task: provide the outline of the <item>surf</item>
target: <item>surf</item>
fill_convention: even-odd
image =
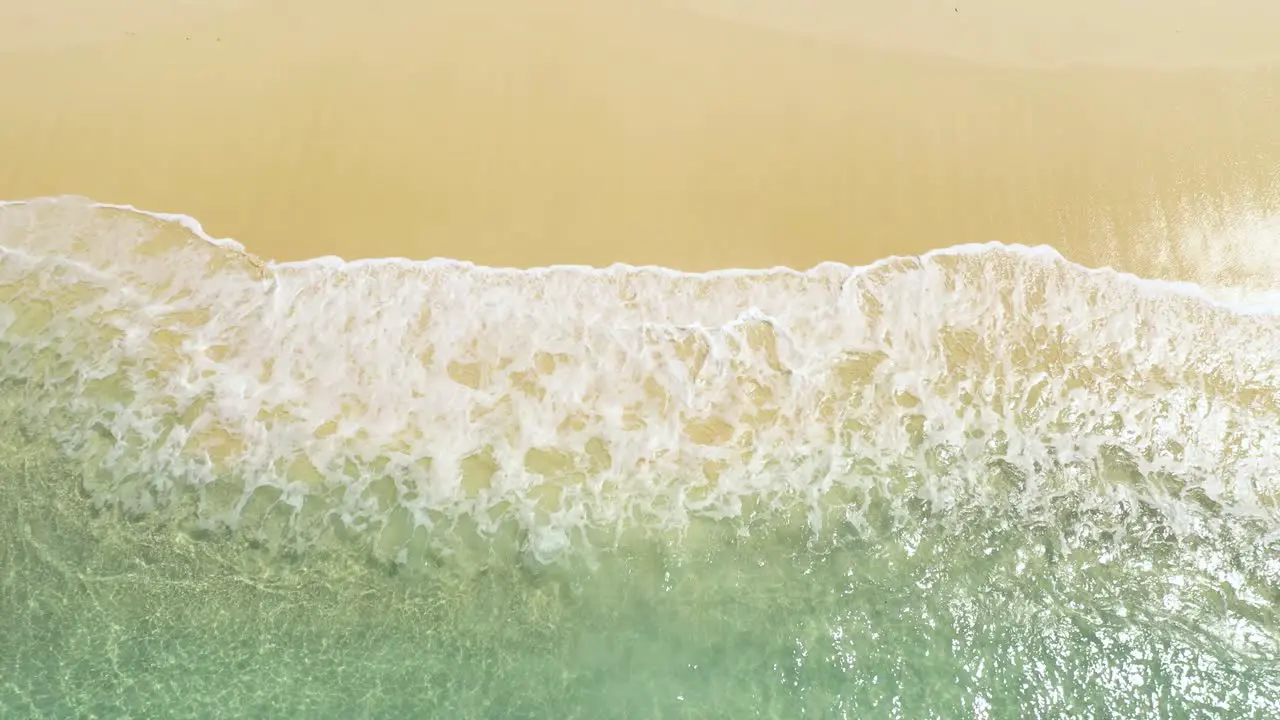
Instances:
[[[265,262],[234,241],[210,238],[193,218],[62,196],[0,205],[0,541],[0,628],[13,640],[0,650],[0,707],[110,713],[142,702],[192,714],[212,704],[253,714],[279,713],[282,687],[294,688],[290,708],[337,716],[434,712],[457,716],[615,714],[620,704],[659,712],[794,716],[797,707],[832,715],[985,716],[1009,707],[1059,717],[1106,704],[1129,718],[1215,707],[1274,714],[1280,693],[1275,442],[1280,425],[1280,319],[1271,300],[1080,266],[1047,247],[967,245],[867,265],[690,273],[651,267],[488,268],[449,259]]]
[[[301,517],[314,516],[387,537],[388,556],[465,518],[483,534],[514,522],[540,559],[638,527],[678,533],[697,517],[744,523],[757,511],[802,511],[816,530],[833,516],[856,522],[868,498],[923,496],[937,506],[983,498],[993,466],[1019,479],[1029,506],[1083,482],[1172,502],[1195,491],[1239,514],[1274,519],[1276,453],[1267,441],[1280,427],[1280,328],[1274,307],[1226,303],[1190,284],[1161,282],[1075,265],[1047,247],[970,245],[853,268],[844,266],[689,274],[654,267],[490,269],[450,260],[263,263],[232,241],[210,239],[191,219],[66,197],[8,204],[0,210],[5,376],[41,387],[40,423],[58,407],[78,419],[56,429],[63,444],[96,470],[83,483],[96,502],[133,514],[165,511],[193,497],[192,531],[237,530],[247,510],[266,504],[304,545]]]

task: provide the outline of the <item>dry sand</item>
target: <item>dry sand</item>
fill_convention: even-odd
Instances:
[[[86,0],[0,1],[0,199],[68,193],[198,217],[214,235],[235,237],[264,258],[448,256],[501,265],[635,263],[699,269],[866,261],[964,242],[1050,243],[1087,265],[1110,264],[1147,275],[1280,287],[1280,65],[1280,3],[1178,0],[1148,12],[1134,2],[775,0],[306,0],[127,0],[110,5]]]

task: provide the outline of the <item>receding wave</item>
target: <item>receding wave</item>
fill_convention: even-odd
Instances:
[[[584,564],[574,577],[633,577],[637,548],[664,547],[706,575],[713,567],[763,567],[771,538],[792,537],[822,565],[809,580],[779,567],[767,582],[816,586],[748,600],[715,596],[741,622],[809,601],[822,622],[805,626],[830,651],[870,622],[840,603],[842,582],[856,573],[888,597],[969,638],[1003,606],[1012,620],[1036,626],[1033,659],[1069,636],[1106,636],[1088,619],[1140,617],[1149,628],[1201,607],[1200,627],[1186,638],[1109,634],[1084,662],[1107,702],[1121,702],[1128,682],[1112,655],[1170,648],[1160,674],[1216,681],[1195,703],[1264,708],[1269,701],[1240,687],[1280,687],[1261,667],[1280,657],[1275,549],[1280,540],[1280,306],[1228,301],[1201,288],[1081,267],[1046,247],[967,245],[857,268],[842,266],[694,274],[639,267],[499,269],[441,260],[263,262],[234,243],[207,238],[193,220],[66,197],[0,205],[0,373],[11,424],[50,443],[89,508],[120,526],[163,527],[195,542],[295,558],[334,552],[371,558],[379,567],[430,574],[459,556],[506,557],[527,571]],[[1074,669],[1040,673],[1041,692],[1012,693],[1051,716],[1085,705]],[[960,583],[942,600],[929,590],[962,566],[1008,580],[1003,601]],[[824,667],[873,697],[850,652],[825,655]],[[973,717],[996,700],[976,679],[957,702]],[[806,695],[814,708],[868,708],[832,689],[831,704]],[[1044,596],[1074,608],[1050,620]],[[1009,644],[1026,627],[996,632]],[[729,559],[748,547],[751,562]]]

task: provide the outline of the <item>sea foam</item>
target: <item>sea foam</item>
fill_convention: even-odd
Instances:
[[[791,512],[817,533],[834,521],[862,528],[914,501],[940,512],[1003,499],[1031,513],[1066,493],[1099,507],[1160,507],[1175,527],[1205,522],[1195,509],[1210,502],[1217,518],[1248,517],[1274,527],[1280,426],[1280,306],[1264,295],[1239,296],[1073,264],[1049,247],[966,245],[856,268],[827,262],[810,269],[731,270],[697,274],[652,267],[491,269],[453,260],[261,261],[234,241],[209,238],[194,219],[65,197],[0,204],[0,378],[36,390],[30,412],[84,467],[84,490],[98,503],[132,516],[173,515],[198,532],[244,532],[282,546],[302,546],[338,530],[369,539],[378,555],[402,562],[464,526],[481,538],[515,527],[528,554],[547,562],[576,547],[607,545],[630,532],[683,534],[700,521],[730,523],[747,532],[756,518]]]

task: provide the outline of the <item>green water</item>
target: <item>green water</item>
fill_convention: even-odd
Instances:
[[[514,271],[447,263],[264,263],[204,235],[192,220],[58,198],[0,205],[0,718],[1280,718],[1280,712],[1280,314],[1217,304],[1201,291],[1080,267],[1046,248],[966,247],[866,266],[691,275],[648,269]]]
[[[1066,492],[1029,509],[1016,481],[980,502],[933,512],[925,501],[870,503],[866,524],[830,522],[817,534],[796,518],[760,516],[746,527],[703,522],[683,538],[651,539],[596,553],[593,561],[544,566],[522,557],[513,538],[430,558],[415,569],[376,561],[358,539],[294,556],[235,537],[199,539],[160,518],[129,519],[93,508],[79,491],[79,471],[21,415],[22,393],[9,392],[0,435],[0,717],[614,718],[843,717],[856,718],[1164,718],[1280,716],[1280,565],[1269,529],[1189,497],[1177,522],[1155,505],[1122,499],[1108,506]]]

